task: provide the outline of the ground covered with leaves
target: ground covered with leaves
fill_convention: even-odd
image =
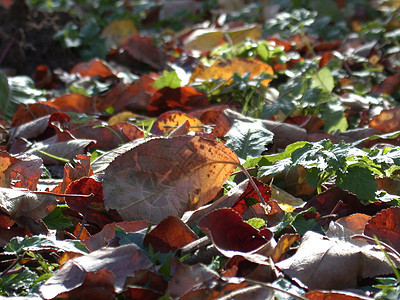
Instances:
[[[400,293],[400,94],[400,22],[398,2],[380,0],[277,1],[212,0],[146,1],[0,0],[0,294],[7,297],[90,299],[340,299],[399,299]]]

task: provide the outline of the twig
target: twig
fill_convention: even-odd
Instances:
[[[87,195],[85,194],[65,194],[52,192],[46,191],[31,191],[32,193],[41,194],[45,194],[52,195],[60,197],[74,197],[89,198],[94,196],[94,193],[91,193]]]
[[[18,255],[18,258],[10,265],[2,272],[0,273],[0,277],[4,276],[5,275],[20,262],[22,258],[22,256]]]

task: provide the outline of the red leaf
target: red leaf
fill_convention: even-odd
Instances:
[[[166,57],[164,53],[159,49],[155,46],[152,38],[138,35],[134,35],[124,40],[122,44],[122,48],[129,53],[130,56],[139,62],[144,63],[150,66],[156,70],[160,70],[164,69],[166,61]]]
[[[170,110],[177,109],[185,111],[201,107],[207,107],[210,103],[208,97],[203,93],[198,91],[192,87],[188,86],[174,89],[167,87],[163,88],[159,90],[150,98],[148,108],[147,107],[149,115],[158,115],[166,111]]]
[[[112,210],[108,211],[107,212],[104,206],[103,196],[102,183],[92,178],[85,177],[71,183],[66,190],[66,194],[73,194],[86,195],[93,194],[93,197],[65,197],[68,205],[73,211],[79,212],[85,217],[88,222],[94,223],[102,227],[103,226],[114,221],[121,221],[119,214]]]
[[[161,252],[165,253],[170,251],[174,251],[194,241],[198,238],[196,234],[180,219],[176,217],[170,216],[163,220],[151,231],[147,234],[144,240],[144,244],[147,248],[151,244],[155,252]]]
[[[245,191],[239,198],[232,207],[232,209],[239,213],[241,216],[249,207],[247,203],[248,199],[256,199],[259,203],[260,201],[259,196],[250,182],[249,183]],[[261,182],[254,178],[253,179],[262,195],[266,203],[270,198],[271,196],[271,191],[269,186]]]
[[[371,218],[366,225],[364,230],[364,234],[372,237],[375,235],[379,240],[384,242],[388,244],[394,248],[398,251],[400,251],[400,207],[396,206],[383,210],[379,213]]]
[[[269,242],[273,235],[270,231],[265,229],[260,231],[243,221],[240,215],[232,209],[225,208],[221,209],[218,209],[208,214],[199,221],[198,225],[200,229],[211,237],[214,243],[219,249],[227,251],[252,252],[263,246]]]

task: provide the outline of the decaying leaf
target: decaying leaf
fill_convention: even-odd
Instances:
[[[37,194],[16,189],[0,188],[0,209],[5,213],[15,220],[22,216],[32,218],[38,220],[43,218],[49,214],[56,206],[56,196],[47,194]]]
[[[44,164],[61,164],[65,163],[65,160],[72,160],[77,155],[82,154],[86,154],[88,147],[96,142],[94,140],[79,139],[63,142],[51,144],[36,143],[34,147],[27,152],[34,154],[43,159]]]
[[[231,150],[221,143],[196,136],[179,136],[166,139],[151,139],[118,156],[105,171],[105,176],[103,181],[104,199],[106,208],[116,209],[125,220],[146,220],[157,223],[169,215],[181,217],[185,211],[197,208],[212,200],[233,171],[239,162],[237,157]]]
[[[372,245],[367,244],[361,247],[348,242],[326,237],[312,231],[307,231],[303,237],[300,246],[295,255],[287,259],[277,263],[277,267],[281,269],[284,273],[292,278],[296,278],[308,286],[309,289],[343,289],[356,287],[359,280],[377,276],[391,274],[393,271],[383,252],[378,248]]]
[[[152,264],[148,257],[134,244],[130,244],[113,248],[107,248],[101,249],[80,257],[68,260],[55,275],[54,275],[41,286],[40,291],[42,295],[45,299],[51,299],[62,293],[70,291],[79,287],[82,285],[87,275],[102,270],[108,270],[115,276],[114,289],[115,292],[120,293],[124,288],[127,277],[134,276],[137,270],[146,269],[150,268]]]

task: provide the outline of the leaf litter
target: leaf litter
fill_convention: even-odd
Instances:
[[[400,296],[399,195],[398,175],[400,163],[398,113],[398,10],[395,2],[325,1],[263,1],[247,2],[205,1],[125,2],[111,5],[102,0],[95,6],[90,2],[0,1],[0,14],[21,30],[13,41],[0,43],[0,140],[0,245],[2,249],[0,275],[0,295],[45,298],[207,299],[250,298],[277,299],[394,299]],[[34,32],[29,26],[41,15],[48,15],[50,22],[58,16],[59,6],[72,12],[53,28],[51,50],[67,52],[57,64],[48,50],[34,65],[23,65],[25,52],[36,47]],[[7,25],[0,32],[5,37],[12,28]]]

